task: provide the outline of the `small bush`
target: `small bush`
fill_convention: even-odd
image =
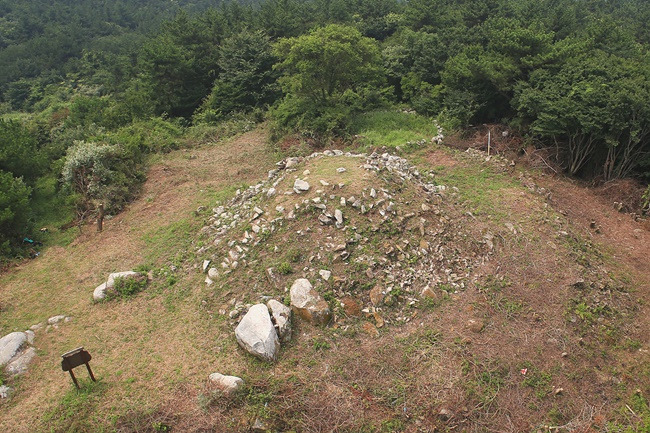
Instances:
[[[133,296],[138,293],[144,289],[147,283],[146,279],[136,278],[116,278],[114,284],[115,296],[124,298]]]
[[[293,271],[291,264],[287,262],[281,262],[277,267],[277,271],[282,275],[287,275],[292,273]]]

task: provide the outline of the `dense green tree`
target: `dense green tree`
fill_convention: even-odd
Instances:
[[[275,45],[275,52],[280,61],[275,68],[282,73],[280,81],[286,96],[275,112],[275,117],[283,127],[298,127],[305,128],[317,133],[325,133],[340,130],[350,113],[361,108],[369,102],[369,95],[382,86],[381,59],[378,45],[374,40],[362,36],[358,30],[352,27],[332,24],[312,31],[308,34],[295,38],[282,39]]]
[[[11,252],[11,243],[25,233],[29,214],[29,200],[31,189],[23,182],[21,178],[16,178],[10,173],[0,170],[0,257],[5,256]]]
[[[272,69],[276,59],[273,55],[269,37],[260,31],[243,30],[224,40],[220,47],[218,60],[219,76],[215,82],[211,93],[203,105],[201,111],[213,110],[217,116],[235,111],[248,111],[254,108],[268,105],[274,102],[279,95],[277,83],[277,73]]]
[[[33,181],[45,171],[47,162],[37,140],[27,128],[17,121],[7,121],[0,119],[0,170],[10,173],[16,177],[21,177],[29,182]]]
[[[650,112],[646,102],[650,96],[650,77],[647,66],[602,52],[593,52],[588,56],[583,56],[566,62],[559,71],[539,70],[532,74],[529,82],[520,82],[514,101],[521,115],[530,120],[532,131],[561,145],[567,154],[567,170],[572,174],[577,174],[587,166],[601,167],[605,179],[626,175],[639,161],[639,156],[649,150]]]

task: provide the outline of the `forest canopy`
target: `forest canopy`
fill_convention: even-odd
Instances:
[[[650,179],[650,24],[650,3],[644,0],[302,0],[231,1],[179,0],[171,3],[157,0],[24,1],[0,0],[0,114],[6,119],[0,122],[1,244],[6,252],[39,221],[34,200],[45,188],[82,214],[92,211],[99,201],[116,213],[137,191],[147,153],[172,150],[188,126],[215,124],[244,115],[269,119],[278,134],[300,133],[321,142],[349,134],[349,121],[354,114],[379,108],[407,108],[435,118],[451,130],[489,123],[504,123],[537,145],[557,147],[559,161],[569,175],[608,180],[630,175]],[[81,187],[71,168],[92,177]]]

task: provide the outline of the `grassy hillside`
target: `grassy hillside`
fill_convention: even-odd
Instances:
[[[231,211],[240,213],[243,221],[218,236],[213,230],[213,207],[243,202],[237,192],[264,181],[278,158],[267,147],[267,131],[262,127],[221,144],[212,143],[162,156],[151,167],[141,197],[97,233],[89,226],[69,246],[52,248],[0,276],[0,335],[22,330],[62,313],[73,320],[35,333],[38,356],[24,376],[6,380],[16,390],[12,399],[0,400],[0,429],[14,432],[248,431],[257,420],[270,432],[573,431],[645,432],[650,427],[649,282],[650,233],[644,225],[617,211],[588,188],[476,151],[464,152],[433,144],[393,147],[436,131],[414,119],[403,131],[379,114],[357,120],[359,138],[350,150],[398,153],[417,168],[418,176],[404,180],[394,171],[364,169],[365,158],[340,156],[304,159],[292,170],[282,172],[275,196],[258,195]],[[316,327],[294,319],[294,340],[282,348],[277,364],[261,363],[239,348],[232,333],[237,321],[228,315],[238,304],[257,303],[262,295],[284,300],[287,287],[300,277],[308,278],[331,305],[336,319],[329,327]],[[151,271],[153,279],[147,289],[131,298],[94,304],[91,291],[111,272],[136,268]],[[246,219],[254,204],[264,210],[268,228],[255,236],[239,266],[206,287],[199,265],[208,257],[218,265],[256,223]],[[98,383],[91,383],[80,370],[83,388],[77,392],[59,366],[61,354],[80,345],[89,349]],[[384,193],[391,197],[364,212],[347,204],[342,208],[347,229],[321,225],[311,203],[326,203],[329,211],[351,196],[376,205]],[[235,399],[225,399],[208,386],[207,375],[216,371],[243,377],[246,391]],[[298,176],[313,186],[305,196],[285,195]],[[377,304],[369,296],[379,286],[390,297]],[[382,213],[393,201],[396,214],[386,221]],[[333,272],[326,282],[317,273],[323,268]],[[435,193],[425,193],[423,184],[436,185]],[[298,205],[295,220],[285,216]],[[274,268],[275,277],[269,280],[267,268]],[[350,257],[341,258],[340,243]]]

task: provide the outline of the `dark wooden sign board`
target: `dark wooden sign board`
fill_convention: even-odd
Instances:
[[[89,362],[92,358],[89,352],[84,349],[83,347],[79,347],[62,355],[62,359],[61,366],[63,371],[68,371],[76,387],[80,388],[76,378],[73,372],[73,368],[80,366],[85,364],[90,377],[93,381],[97,381],[96,380],[90,367]]]

